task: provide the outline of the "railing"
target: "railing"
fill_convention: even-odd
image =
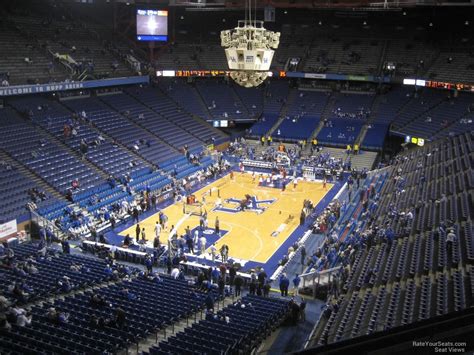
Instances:
[[[77,76],[77,78],[79,81],[83,81],[87,79],[88,75],[88,69],[84,69],[84,71]]]
[[[41,227],[46,228],[44,229],[49,228],[58,239],[62,240],[67,238],[67,235],[53,223],[44,217],[40,215],[35,211],[34,210],[30,210],[31,221],[37,223],[37,224],[41,229]]]
[[[48,51],[54,59],[58,59],[60,64],[62,64],[69,72],[72,76],[75,72],[75,70],[70,64],[67,60],[63,60],[61,55],[59,53],[55,53],[49,49],[48,50]]]
[[[342,266],[338,266],[333,268],[320,271],[316,271],[305,273],[300,276],[302,283],[303,288],[308,285],[312,285],[312,293],[313,297],[315,297],[317,289],[320,285],[328,285],[331,281],[335,273],[338,273]]]
[[[368,324],[358,329],[359,334],[355,338],[369,334],[386,330],[387,328],[386,322],[381,321],[377,321],[372,324]],[[320,324],[321,318],[323,313],[322,312],[319,320],[316,324],[307,340],[304,345],[304,349],[307,349],[311,347],[318,346],[317,341],[320,340],[316,338],[316,330]],[[348,329],[343,332],[339,333],[336,326],[334,330],[333,328],[328,334],[326,339],[338,335],[342,338],[338,341],[346,340],[348,337],[353,338],[351,334],[355,329]],[[337,343],[337,341],[331,342],[331,344]]]
[[[140,73],[142,69],[142,66],[140,62],[135,57],[130,54],[127,54],[126,57],[125,61],[126,61],[131,69],[136,73]]]

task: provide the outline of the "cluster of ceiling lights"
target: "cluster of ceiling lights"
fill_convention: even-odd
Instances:
[[[256,9],[253,14],[251,9],[256,8],[255,4],[255,0],[246,0],[245,20],[239,21],[237,28],[221,31],[221,46],[224,47],[229,69],[231,70],[230,77],[238,84],[245,87],[252,87],[259,86],[268,76],[275,49],[279,46],[280,33],[267,30],[263,27],[263,21],[256,21]]]

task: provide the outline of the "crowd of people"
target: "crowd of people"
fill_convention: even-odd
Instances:
[[[341,107],[337,107],[333,112],[334,117],[338,118],[349,119],[359,119],[363,120],[367,119],[370,115],[371,113],[370,109],[367,109],[363,107],[360,107],[355,110],[355,112],[345,112]]]
[[[46,272],[40,265],[46,262],[54,262],[54,258],[58,257],[59,250],[52,248],[47,249],[51,244],[47,243],[45,233],[41,233],[39,242],[36,254],[31,254],[27,256],[16,255],[15,251],[6,243],[0,244],[0,266],[5,269],[10,271],[15,277],[7,286],[5,289],[0,291],[0,329],[5,330],[10,330],[13,324],[19,327],[31,326],[32,321],[32,315],[23,306],[32,302],[42,295],[42,291],[36,286],[28,281],[32,276]],[[54,287],[56,291],[65,294],[77,289],[80,285],[75,284],[68,275],[57,276]],[[53,323],[57,324],[68,323],[69,314],[57,311],[53,308],[49,308],[45,316]],[[109,264],[104,272],[107,273],[107,268],[116,280],[123,275],[123,270],[129,267],[116,265],[114,261],[110,259],[111,267]],[[91,272],[90,268],[79,262],[72,262],[68,271],[83,275]]]

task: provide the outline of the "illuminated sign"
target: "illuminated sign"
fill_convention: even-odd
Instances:
[[[413,85],[438,89],[456,90],[461,91],[465,91],[474,92],[474,84],[456,83],[445,82],[437,81],[433,81],[421,79],[414,79],[406,78],[402,80],[404,85]]]
[[[162,72],[162,76],[165,77],[172,77],[176,76],[175,73],[175,71],[171,70],[163,70]]]
[[[414,144],[420,146],[424,146],[425,140],[422,138],[414,137],[410,136],[406,135],[408,136],[405,136],[405,142],[408,143]]]
[[[168,11],[164,10],[137,9],[136,22],[136,33],[138,41],[168,41]]]
[[[156,72],[156,77],[222,77],[230,75],[231,71],[217,70],[160,70]],[[273,72],[268,72],[268,76],[273,76]]]
[[[217,70],[177,70],[176,73],[176,77],[206,77],[210,76],[213,77],[228,76],[230,75],[230,71]]]
[[[273,71],[266,71],[268,77],[291,78],[319,79],[326,80],[351,80],[373,82],[390,82],[389,77],[363,76],[355,76],[336,74],[308,73],[300,72]],[[165,76],[164,72],[174,73],[176,77],[214,77],[229,76],[232,71],[224,70],[166,70],[168,71],[161,70],[156,72],[157,77]],[[415,85],[417,79],[405,79],[408,80],[412,80],[414,83],[406,85]],[[419,80],[420,84],[424,82],[423,80]]]

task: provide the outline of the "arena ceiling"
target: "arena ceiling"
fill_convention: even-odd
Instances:
[[[262,8],[266,6],[272,6],[276,8],[310,8],[314,9],[323,8],[351,8],[356,9],[358,8],[371,9],[375,11],[379,10],[396,9],[411,7],[430,6],[473,6],[474,4],[471,0],[384,0],[291,0],[256,0],[257,7]],[[244,8],[247,0],[151,0],[104,0],[108,2],[117,2],[129,4],[140,4],[176,6],[189,7],[210,7],[233,8]],[[96,2],[102,0],[91,0]]]

